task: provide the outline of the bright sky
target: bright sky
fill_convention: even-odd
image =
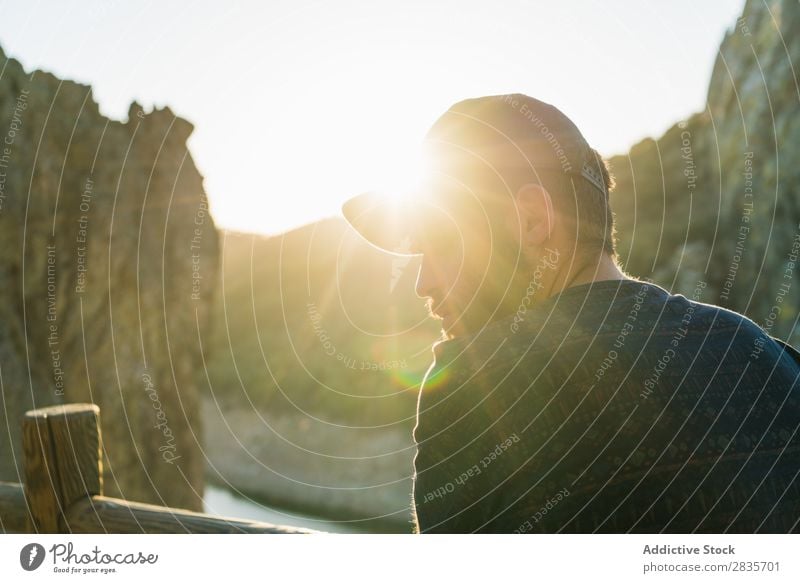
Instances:
[[[554,104],[572,118],[593,146],[606,155],[621,153],[645,136],[659,136],[673,123],[704,107],[710,73],[720,41],[742,11],[744,0],[680,0],[669,2],[630,0],[522,1],[340,0],[336,2],[277,0],[266,2],[123,2],[118,0],[42,1],[0,0],[0,46],[28,69],[39,68],[91,85],[104,114],[123,120],[133,99],[149,107],[166,105],[196,126],[189,145],[204,179],[213,213],[220,227],[273,234],[334,214],[346,198],[399,177],[430,124],[454,101],[479,95],[522,92]]]

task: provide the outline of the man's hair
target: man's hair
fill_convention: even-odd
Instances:
[[[585,252],[606,253],[616,260],[616,233],[613,213],[610,206],[608,194],[614,188],[614,180],[610,173],[607,163],[593,148],[591,152],[600,170],[606,189],[605,195],[583,176],[559,173],[539,173],[540,184],[550,193],[556,211],[560,211],[561,216],[567,218],[575,231],[576,248]]]

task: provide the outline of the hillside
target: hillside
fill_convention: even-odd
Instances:
[[[795,266],[800,248],[800,168],[796,162],[800,153],[800,118],[797,114],[800,91],[795,65],[800,59],[800,6],[797,2],[749,0],[740,19],[731,27],[722,43],[710,81],[706,109],[674,125],[659,140],[647,139],[633,147],[629,153],[610,160],[617,183],[611,202],[617,218],[621,256],[627,270],[640,277],[648,277],[674,292],[690,296],[701,281],[707,284],[700,299],[746,314],[775,336],[800,344],[796,327],[800,297],[800,275]]]
[[[431,346],[441,327],[427,316],[423,301],[413,293],[419,263],[399,261],[368,246],[339,219],[330,219],[274,237],[222,232],[220,288],[214,308],[213,330],[203,330],[209,355],[204,417],[209,480],[276,505],[330,515],[341,520],[357,520],[364,528],[410,532],[410,496],[413,449],[412,435],[419,384],[432,359]]]

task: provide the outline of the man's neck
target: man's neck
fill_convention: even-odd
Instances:
[[[601,253],[597,261],[584,261],[569,270],[563,270],[556,273],[546,296],[549,297],[559,293],[567,288],[590,283],[596,281],[627,279],[626,275],[621,271],[615,261],[607,253]]]
[[[535,305],[568,288],[596,281],[609,280],[629,279],[618,267],[612,258],[605,253],[594,262],[584,260],[580,265],[573,265],[571,270],[557,270],[551,279],[543,278],[542,287],[538,289],[531,303]],[[504,313],[487,321],[483,320],[482,327],[469,328],[462,325],[459,331],[449,330],[443,334],[442,340],[469,335],[482,331],[486,326],[511,316]],[[579,261],[576,257],[575,262]],[[550,271],[545,269],[544,272]]]

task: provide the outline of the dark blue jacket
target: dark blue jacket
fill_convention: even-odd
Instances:
[[[800,353],[770,336],[752,320],[726,309],[673,295],[655,284],[627,279],[574,286],[510,318],[495,322],[477,334],[435,344],[434,361],[421,388],[414,436],[417,444],[413,493],[418,532],[590,533],[649,532],[797,532],[800,519]]]

